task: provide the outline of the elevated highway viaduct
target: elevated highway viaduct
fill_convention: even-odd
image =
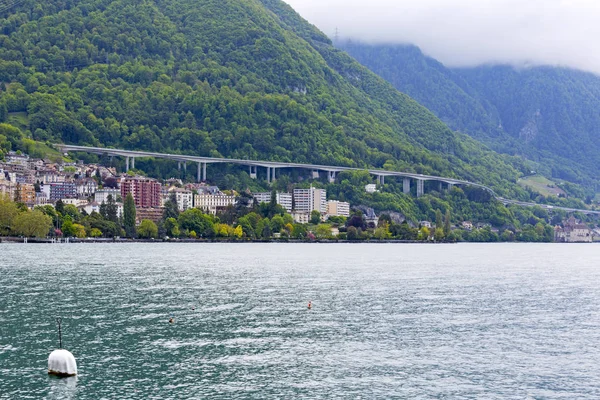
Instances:
[[[197,163],[197,182],[207,181],[207,164],[232,164],[245,166],[249,167],[249,174],[253,179],[257,179],[259,167],[265,169],[267,181],[270,183],[276,179],[278,169],[294,168],[312,171],[313,177],[318,178],[321,172],[326,173],[330,182],[334,182],[337,174],[343,171],[366,171],[375,176],[380,184],[384,184],[386,177],[398,177],[403,179],[403,193],[410,193],[412,181],[416,183],[416,195],[420,198],[424,193],[426,181],[438,182],[441,191],[443,183],[449,188],[455,185],[478,187],[489,192],[492,196],[506,205],[513,204],[528,207],[538,206],[550,210],[560,210],[590,214],[600,215],[600,211],[577,209],[511,200],[500,197],[488,186],[468,181],[445,177],[376,169],[365,169],[349,167],[267,161],[208,157],[137,151],[118,149],[60,144],[55,146],[63,153],[72,152],[83,152],[100,155],[116,156],[125,158],[126,164],[126,169],[135,168],[135,158],[154,158],[171,160],[179,163],[179,168],[187,169],[187,163]]]

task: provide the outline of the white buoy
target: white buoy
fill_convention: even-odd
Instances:
[[[57,321],[59,330],[59,349],[53,351],[50,355],[48,361],[48,374],[54,375],[60,377],[68,377],[77,375],[77,368],[76,361],[72,353],[62,348],[62,336],[61,325],[62,319],[57,317]]]
[[[76,361],[72,353],[64,349],[59,349],[53,351],[50,355],[48,361],[48,374],[55,375],[61,377],[66,377],[73,376],[77,375],[77,368]]]

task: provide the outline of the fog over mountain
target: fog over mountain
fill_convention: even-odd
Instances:
[[[576,68],[600,74],[600,54],[597,50],[596,38],[600,37],[600,2],[592,0],[462,0],[330,0],[285,0],[305,18],[332,37],[338,27],[340,37],[359,39],[364,42],[377,43],[408,43],[417,45],[427,54],[452,67],[471,66],[485,64],[507,63],[518,66],[549,65]]]

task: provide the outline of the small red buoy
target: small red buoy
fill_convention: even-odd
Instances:
[[[312,303],[310,300],[308,304],[308,309],[312,309]]]

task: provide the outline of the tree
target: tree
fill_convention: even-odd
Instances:
[[[198,234],[202,235],[202,237],[209,238],[214,237],[216,234],[214,227],[214,222],[212,217],[204,213],[200,209],[194,208],[180,213],[178,220],[180,229],[190,231],[194,231]]]
[[[115,223],[119,223],[118,212],[118,207],[115,200],[112,195],[107,195],[107,202],[100,205],[100,213],[104,219]]]
[[[180,212],[178,207],[176,194],[175,192],[171,192],[169,196],[169,199],[165,202],[164,207],[163,219],[166,221],[166,220],[171,218],[176,220],[179,216]]]
[[[391,234],[389,228],[389,226],[385,221],[384,224],[378,227],[375,231],[373,235],[376,239],[381,240],[385,240],[390,238]]]
[[[445,236],[447,237],[451,231],[450,211],[448,207],[448,209],[446,209],[443,231]]]
[[[141,221],[140,225],[137,230],[139,237],[147,239],[153,238],[157,238],[158,236],[158,227],[153,221],[145,219]]]
[[[62,200],[59,199],[56,203],[55,206],[56,211],[61,215],[64,215],[65,211],[64,206],[65,208],[65,205]]]
[[[359,240],[359,236],[357,227],[351,226],[347,228],[347,239],[350,240]]]
[[[273,232],[278,233],[282,230],[285,224],[283,217],[279,215],[275,215],[271,220],[271,228]]]
[[[97,238],[102,236],[102,231],[96,228],[92,228],[90,231],[90,232],[89,236],[93,238]]]
[[[75,235],[75,237],[80,238],[85,238],[86,236],[86,231],[84,226],[80,224],[73,224],[74,231]]]
[[[125,200],[124,207],[124,224],[126,235],[131,238],[135,236],[136,216],[136,212],[135,203],[132,194],[128,193]]]
[[[176,219],[174,218],[169,218],[165,220],[164,226],[167,236],[174,237],[178,237],[180,236],[180,232],[179,225]]]
[[[331,226],[327,224],[321,224],[317,226],[316,231],[316,237],[320,239],[327,239],[332,237],[331,228]]]
[[[424,226],[419,230],[417,240],[426,241],[429,239],[430,235],[430,229]]]
[[[243,234],[243,230],[241,225],[238,225],[234,230],[233,234],[235,238],[242,238]]]
[[[28,237],[46,237],[52,227],[52,219],[37,209],[33,211],[29,211],[19,214],[14,220],[14,225],[13,230],[16,234]]]
[[[75,235],[75,230],[74,225],[70,216],[66,216],[63,220],[62,228],[61,229],[63,233],[64,237],[74,237]]]
[[[443,228],[443,217],[441,212],[438,208],[436,211],[436,223],[435,228],[438,229],[438,228],[441,229]]]
[[[445,235],[444,234],[443,228],[435,228],[434,233],[434,239],[436,242],[440,242],[444,240]]]
[[[2,123],[6,121],[8,114],[8,110],[5,102],[0,102],[0,123]]]
[[[15,217],[19,214],[19,210],[17,206],[14,202],[10,200],[8,196],[0,195],[0,235],[5,236],[10,234]]]
[[[310,223],[316,225],[320,223],[321,221],[321,214],[319,211],[315,210],[314,209],[311,213]]]

